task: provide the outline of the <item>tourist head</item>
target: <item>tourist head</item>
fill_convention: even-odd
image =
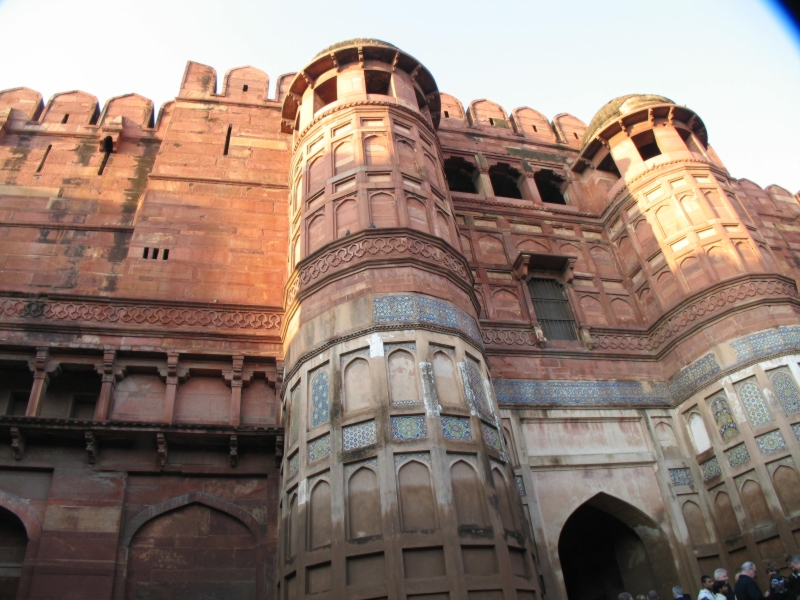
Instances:
[[[624,593],[620,593],[617,600],[633,600],[633,599],[632,595],[626,592],[622,592]]]
[[[728,583],[724,581],[714,581],[712,591],[715,594],[726,594],[730,589]]]
[[[741,569],[741,573],[752,578],[756,577],[757,568],[755,563],[749,561],[742,564]]]
[[[703,589],[710,590],[712,589],[714,582],[714,581],[711,577],[707,575],[703,575],[701,578],[701,586]]]
[[[779,570],[778,564],[773,561],[769,561],[766,566],[766,570],[767,574],[778,573],[779,573],[780,568]]]
[[[719,581],[728,582],[728,574],[726,569],[721,568],[714,570],[714,580]]]
[[[672,589],[673,596],[675,599],[680,598],[683,596],[683,592],[682,587],[678,586],[674,586]]]
[[[800,573],[800,555],[790,555],[787,559],[787,563],[793,573]]]
[[[647,600],[645,595],[643,594],[638,594],[635,598],[635,600]]]
[[[648,592],[647,596],[648,600],[659,600],[659,596],[657,592],[654,590],[652,590]]]

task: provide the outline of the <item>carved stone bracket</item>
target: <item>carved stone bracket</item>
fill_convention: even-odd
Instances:
[[[168,459],[168,443],[166,439],[165,434],[161,433],[157,433],[156,436],[157,448],[157,452],[159,459],[160,464],[162,467],[166,466]]]
[[[522,281],[526,281],[537,274],[552,277],[561,283],[566,284],[572,281],[574,277],[574,268],[577,258],[573,256],[521,251],[515,260],[513,266],[513,273],[516,278]]]
[[[592,350],[596,344],[595,340],[592,337],[589,327],[580,327],[580,338],[583,343],[587,349]]]
[[[11,440],[11,446],[14,457],[17,461],[21,460],[25,451],[26,437],[24,433],[17,427],[10,428]]]
[[[236,468],[238,464],[238,439],[237,435],[232,435],[230,438],[230,443],[229,460],[231,468]]]
[[[283,435],[276,436],[275,457],[275,467],[278,468],[280,467],[284,453],[284,444],[285,440]]]
[[[92,465],[96,464],[99,452],[99,448],[95,434],[91,431],[86,431],[85,434],[86,449],[88,457],[88,462]]]

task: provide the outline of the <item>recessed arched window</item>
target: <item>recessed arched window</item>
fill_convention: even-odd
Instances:
[[[618,178],[622,176],[621,175],[612,156],[610,152],[600,162],[597,166],[596,170],[612,174]]]
[[[636,135],[631,138],[635,145],[643,161],[646,161],[663,153],[657,143],[653,130],[649,130]]]
[[[504,163],[499,163],[489,168],[489,174],[495,196],[518,199],[522,199],[522,194],[519,184],[521,177],[521,173],[512,167]]]
[[[547,169],[538,170],[534,175],[534,180],[536,184],[543,202],[563,205],[567,204],[562,192],[565,182],[563,178],[551,170]]]
[[[337,100],[337,77],[333,77],[322,83],[314,89],[314,114],[325,106],[334,102]]]
[[[391,73],[377,70],[365,70],[365,81],[367,94],[371,94],[390,95]]]
[[[455,192],[474,193],[478,193],[475,183],[475,180],[478,175],[476,167],[471,163],[460,157],[455,156],[447,159],[444,163],[444,168],[447,180],[449,190]]]

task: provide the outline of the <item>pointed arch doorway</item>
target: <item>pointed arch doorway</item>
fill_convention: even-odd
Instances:
[[[656,589],[662,598],[671,598],[671,586],[680,584],[668,541],[655,522],[634,506],[601,492],[578,507],[566,521],[559,537],[559,556],[568,600],[613,600],[623,591],[636,595]]]

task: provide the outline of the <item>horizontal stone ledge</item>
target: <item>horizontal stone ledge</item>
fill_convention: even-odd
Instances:
[[[90,225],[63,223],[43,222],[26,222],[0,221],[0,227],[32,228],[39,229],[77,231],[112,232],[113,233],[133,233],[135,226],[117,225]]]
[[[561,455],[533,456],[529,457],[528,464],[533,468],[561,467],[566,468],[590,466],[606,467],[610,465],[618,466],[652,464],[657,461],[651,452],[643,453],[586,454],[576,455]]]
[[[223,185],[234,185],[259,187],[289,191],[289,184],[280,184],[250,180],[223,179],[221,178],[207,178],[192,176],[166,174],[150,173],[148,177],[152,180],[179,181],[198,183],[203,183]]]
[[[0,416],[0,431],[7,432],[11,427],[15,427],[24,433],[33,432],[40,432],[44,433],[56,431],[69,432],[81,432],[90,431],[100,434],[106,433],[127,432],[177,434],[200,434],[226,436],[234,435],[248,437],[263,436],[272,437],[284,434],[284,428],[280,426],[270,426],[210,424],[171,424],[152,422],[114,421],[94,421],[37,417],[28,417]]]

